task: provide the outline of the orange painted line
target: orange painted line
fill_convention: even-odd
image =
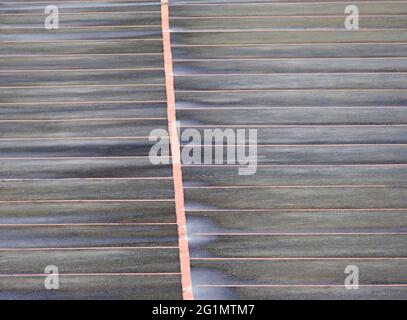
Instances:
[[[174,59],[174,62],[178,63],[189,62],[208,62],[241,61],[278,61],[301,60],[361,60],[359,59],[368,60],[396,60],[407,59],[407,57],[399,57],[401,56],[393,57],[356,57],[352,56],[350,57],[278,57],[262,58],[256,57],[234,58],[204,58],[182,59]]]
[[[279,233],[268,232],[250,233],[219,233],[213,232],[215,233],[193,233],[192,236],[284,236],[306,236],[304,237],[311,236],[386,236],[399,235],[406,236],[407,232],[376,232],[378,233],[372,232],[351,232],[347,233],[343,232],[339,233],[338,232],[326,233]]]
[[[170,20],[205,20],[212,19],[216,20],[233,19],[231,20],[238,19],[251,19],[255,20],[259,19],[282,18],[329,18],[335,17],[339,18],[343,18],[343,15],[246,15],[244,16],[175,16],[170,18]],[[407,16],[407,14],[366,14],[366,15],[362,13],[358,15],[361,17],[376,17],[380,18],[387,17],[392,17]]]
[[[250,288],[255,288],[259,287],[266,288],[324,288],[329,287],[342,288],[346,288],[346,285],[326,284],[245,284],[247,285],[239,284],[224,284],[220,285],[214,284],[212,285],[197,285],[197,287],[217,287],[228,288],[226,287],[235,288],[243,287]],[[407,284],[379,284],[363,285],[359,284],[359,287],[370,287],[374,288],[389,287],[407,287]]]
[[[259,92],[327,92],[325,91],[334,92],[390,92],[407,91],[407,87],[405,88],[322,88],[318,89],[312,88],[292,88],[270,89],[203,89],[181,90],[176,90],[177,93],[236,93]]]
[[[123,101],[117,100],[98,100],[94,101],[74,101],[68,102],[63,101],[47,102],[49,101],[41,102],[21,102],[9,103],[11,102],[0,103],[0,106],[27,105],[31,106],[32,105],[71,105],[94,104],[103,104],[101,105],[110,104],[141,104],[160,103],[164,103],[167,101],[163,100],[121,100]]]
[[[353,188],[357,189],[362,188],[381,188],[396,187],[398,186],[386,185],[314,185],[316,186],[310,185],[283,185],[285,186],[279,185],[240,185],[238,186],[234,185],[229,186],[185,186],[184,189],[298,189],[317,188],[321,189],[328,188],[326,189],[337,188]]]
[[[25,86],[0,86],[0,89],[31,89],[64,88],[93,88],[114,87],[119,87],[117,88],[126,87],[162,87],[165,85],[159,84],[82,84],[80,85],[47,85]]]
[[[197,258],[191,258],[191,260],[200,261],[308,261],[331,260],[335,261],[337,260],[341,261],[342,260],[362,260],[360,261],[367,260],[407,260],[407,257],[273,257],[234,257],[230,258],[222,257],[217,258],[207,257],[209,258],[203,257]]]
[[[174,183],[175,202],[178,227],[180,261],[183,296],[183,300],[192,300],[193,296],[191,275],[189,247],[187,230],[184,203],[183,179],[182,175],[181,164],[180,147],[177,130],[176,121],[176,111],[175,100],[173,68],[169,20],[169,5],[167,0],[161,0],[161,17],[163,40],[165,74],[167,98],[167,107],[170,142],[171,148]]]
[[[0,160],[121,160],[146,159],[146,160],[150,159],[150,156],[119,156],[95,157],[90,156],[88,157],[77,157],[73,156],[69,157],[70,156],[60,157],[54,157],[50,156],[52,157],[0,157]],[[171,158],[168,156],[151,156],[153,158]]]
[[[105,69],[101,68],[97,69],[75,68],[71,69],[49,69],[45,70],[31,69],[6,70],[0,70],[0,73],[39,73],[60,72],[109,72],[130,71],[161,71],[165,69],[161,68],[121,68]]]
[[[394,146],[401,147],[406,147],[407,144],[379,144],[374,143],[370,144],[259,144],[255,145],[259,148],[264,147],[306,147],[308,148],[319,147],[323,148],[328,147],[328,148],[333,147],[396,147]],[[200,145],[188,144],[188,146],[193,147],[233,147],[240,146],[244,147],[250,145],[250,141],[248,144],[229,144],[225,145],[221,144],[217,145],[204,145],[206,144]]]
[[[288,43],[263,43],[243,44],[239,43],[225,44],[180,44],[172,45],[172,47],[254,47],[277,46],[301,46],[303,45],[308,46],[323,45],[321,46],[330,45],[345,45],[349,44],[356,45],[366,45],[370,44],[385,45],[390,45],[399,44],[403,45],[407,44],[407,42],[393,41],[395,42],[387,41],[378,42],[364,41],[365,42],[357,41],[349,41],[345,42],[310,42]]]
[[[163,273],[59,273],[58,275],[61,277],[96,277],[100,276],[105,277],[117,277],[121,276],[125,277],[130,276],[169,276],[180,275],[180,273],[170,272],[165,272]],[[50,275],[48,274],[0,274],[0,278],[21,278],[42,277],[47,277]]]
[[[102,137],[36,137],[18,137],[12,138],[14,137],[6,138],[0,138],[0,141],[53,141],[74,140],[82,141],[95,140],[145,140],[151,138],[148,136],[126,136],[110,137],[106,137],[100,136]],[[160,137],[163,138],[168,138],[166,137]]]
[[[337,3],[338,4],[343,4],[347,2],[343,1],[311,1],[307,2],[299,1],[274,1],[272,2],[213,2],[198,2],[200,3],[188,2],[174,3],[170,5],[175,7],[194,6],[231,6],[235,7],[242,6],[252,6],[255,4],[262,6],[266,6],[281,5],[292,5],[297,6],[301,4],[305,5],[312,4],[328,5]],[[356,1],[352,3],[359,4],[363,4],[362,5],[366,3],[371,4],[383,3],[387,4],[398,3],[405,3],[405,1]]]
[[[179,249],[179,246],[152,246],[148,247],[144,246],[144,247],[125,246],[123,247],[63,247],[57,248],[59,247],[37,248],[0,248],[0,252],[13,252],[24,251],[22,252],[31,251],[77,251],[75,250],[82,251],[105,250],[148,250],[153,249],[151,250],[158,249]]]
[[[106,56],[161,56],[164,54],[162,53],[74,53],[72,54],[0,54],[0,58],[16,58],[37,57],[45,58],[50,57],[70,57],[68,58],[75,57],[79,57]]]
[[[196,125],[192,124],[190,125],[180,125],[181,128],[327,128],[325,127],[332,128],[336,128],[359,127],[363,128],[368,127],[406,127],[407,124],[314,124],[316,125],[310,124],[305,125],[297,124],[299,125],[294,124],[290,124],[284,125],[286,124],[278,125],[280,124],[272,125],[260,124],[256,125],[256,124],[251,125],[243,124],[231,124],[217,125],[219,124],[211,125]]]
[[[407,211],[407,208],[313,208],[302,208],[292,209],[276,208],[266,209],[268,208],[260,209],[254,208],[252,209],[190,209],[185,211],[192,212],[326,212],[346,211],[350,212],[371,211],[377,212],[382,211]]]
[[[316,167],[314,168],[323,167],[403,167],[407,166],[407,164],[397,164],[257,164],[257,167],[278,167],[276,168],[283,167]],[[241,164],[184,164],[183,167],[241,167]]]
[[[302,72],[300,73],[296,72],[274,73],[208,73],[204,74],[192,73],[176,73],[177,77],[228,77],[240,76],[238,77],[247,76],[265,77],[270,76],[284,76],[303,75],[312,76],[316,75],[320,76],[329,75],[342,75],[340,76],[349,75],[390,75],[394,74],[398,75],[402,74],[403,75],[407,74],[407,72],[395,70],[394,72],[383,72],[379,71],[375,72],[368,71],[364,72],[345,72],[347,71],[341,72]]]
[[[101,4],[106,3],[106,1],[100,0],[101,1],[95,0],[71,0],[59,1],[57,0],[52,2],[57,4],[72,3],[92,3]],[[155,5],[159,5],[159,1],[151,1],[139,0],[141,1],[134,0],[130,1],[126,0],[109,0],[109,2],[122,2],[125,4],[140,3],[144,3],[152,6]],[[36,4],[49,3],[49,1],[21,1],[14,4],[29,4],[33,5]]]
[[[4,182],[8,182],[39,181],[76,181],[78,180],[93,181],[108,180],[106,181],[123,180],[172,180],[172,177],[124,177],[110,178],[106,178],[100,177],[102,178],[18,178],[4,179],[0,178],[0,181]]]
[[[160,223],[152,223],[146,222],[148,223],[70,223],[48,224],[0,224],[0,228],[9,227],[22,227],[20,228],[29,227],[82,227],[98,227],[121,226],[139,226],[172,225],[176,225],[176,223],[169,223],[164,222]]]
[[[315,32],[322,33],[341,32],[346,33],[349,31],[344,28],[339,28],[333,29],[335,28],[327,29],[318,28],[300,29],[291,29],[287,28],[283,29],[263,29],[257,28],[259,29],[196,29],[186,30],[172,31],[172,33],[184,34],[195,33],[255,33],[259,32],[264,33],[271,33],[275,32],[284,33],[288,32],[289,33],[313,33]],[[368,33],[372,31],[407,31],[406,28],[368,28],[361,30],[357,31],[363,33]]]
[[[177,107],[177,110],[200,111],[209,110],[213,111],[236,110],[284,110],[307,109],[334,109],[332,110],[341,109],[382,109],[380,110],[387,109],[407,109],[407,106],[348,106],[307,106],[300,106],[278,107],[261,107],[257,106],[249,107],[241,107],[237,106],[229,107],[183,107],[179,106],[181,107]]]
[[[120,39],[108,38],[106,39],[83,39],[79,40],[69,39],[59,40],[61,39],[49,40],[38,40],[6,41],[0,41],[0,43],[18,43],[16,44],[25,43],[54,43],[58,42],[71,43],[81,43],[85,42],[88,43],[90,42],[95,43],[99,42],[103,43],[116,42],[143,42],[143,41],[147,42],[162,41],[162,39],[158,38],[135,39]]]
[[[45,123],[52,122],[50,123],[57,122],[94,122],[123,121],[127,121],[131,122],[136,121],[147,121],[166,120],[166,118],[153,117],[151,118],[75,118],[53,119],[4,119],[0,120],[0,123],[20,123],[20,122],[24,123],[29,122],[27,123],[34,122],[34,123],[41,122],[47,122]]]
[[[96,29],[127,28],[148,28],[146,29],[154,28],[158,28],[161,26],[159,25],[107,25],[105,26],[65,26],[59,27],[59,30],[68,29]],[[0,27],[0,30],[42,30],[44,29],[43,25],[42,27],[25,27],[14,26],[10,27]],[[396,30],[398,29],[393,29]]]
[[[60,15],[65,15],[63,16],[70,15],[103,15],[116,14],[114,15],[121,14],[160,14],[160,11],[152,10],[147,10],[143,11],[122,11],[124,12],[116,11],[92,11],[70,12],[65,12],[63,11],[58,14]],[[44,14],[43,12],[40,12],[36,13],[0,13],[0,16],[43,16]]]
[[[81,200],[59,200],[45,199],[43,200],[1,200],[0,203],[12,203],[16,204],[21,203],[119,203],[148,202],[174,202],[174,199],[99,199],[91,200],[87,199]]]

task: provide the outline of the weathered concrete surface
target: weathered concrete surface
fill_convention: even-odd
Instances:
[[[152,129],[167,128],[161,29],[160,6],[158,1],[56,1],[61,15],[59,30],[44,30],[44,2],[4,1],[0,3],[0,225],[0,299],[178,299],[182,298],[181,289],[177,228],[176,224],[171,164],[154,166],[147,157],[153,142],[147,139]],[[44,268],[49,265],[57,266],[61,275],[59,290],[46,290],[44,284]]]
[[[173,0],[171,8],[171,19],[178,120],[183,128],[194,128],[201,132],[210,127],[258,129],[258,167],[254,176],[238,176],[238,165],[219,164],[215,165],[184,165],[183,170],[191,254],[191,263],[195,298],[214,299],[229,298],[270,299],[407,299],[406,275],[407,153],[406,28],[407,2],[375,1],[354,3],[360,10],[360,31],[348,32],[344,28],[346,2],[270,1],[195,1]],[[345,268],[348,264],[359,266],[361,287],[357,290],[344,289]]]

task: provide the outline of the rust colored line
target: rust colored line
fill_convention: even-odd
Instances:
[[[232,258],[222,257],[217,258],[209,257],[199,257],[197,258],[191,258],[191,260],[198,261],[305,261],[334,260],[332,261],[341,260],[398,260],[407,260],[407,257],[273,257],[230,257]]]
[[[307,46],[320,45],[345,45],[349,44],[356,45],[366,45],[371,44],[390,45],[399,44],[403,45],[407,44],[407,42],[393,41],[395,42],[389,41],[380,41],[382,42],[376,41],[377,42],[366,41],[362,42],[358,41],[348,41],[344,42],[310,42],[288,43],[263,43],[243,44],[239,43],[225,44],[183,44],[173,45],[173,47],[253,47],[276,46],[294,46],[303,45]]]
[[[144,42],[142,41],[149,42],[162,41],[162,39],[158,38],[135,39],[119,39],[109,38],[107,39],[85,39],[77,40],[71,39],[57,40],[37,40],[5,41],[0,41],[0,43],[15,43],[19,44],[26,43],[61,43],[59,42],[68,43],[83,43],[83,42],[87,43],[91,42],[94,43],[101,42],[99,43],[120,42]]]
[[[248,107],[237,106],[229,107],[222,107],[178,107],[177,110],[201,111],[212,110],[210,111],[239,110],[284,110],[307,109],[322,109],[326,110],[333,109],[333,110],[338,109],[356,109],[354,108],[363,109],[403,109],[407,109],[407,106],[348,106],[301,106],[279,107],[262,107],[258,106]]]
[[[68,200],[61,200],[46,199],[42,200],[0,200],[0,203],[10,203],[14,204],[23,203],[115,203],[119,203],[124,202],[122,203],[144,202],[174,202],[174,199],[101,199],[89,200],[91,199],[75,200],[72,199]]]
[[[213,232],[215,233],[193,233],[194,236],[284,236],[292,237],[301,236],[306,236],[304,237],[311,236],[390,236],[399,235],[406,236],[407,232],[376,232],[378,233],[372,232],[352,232],[346,233],[342,232],[340,233],[336,232],[328,233],[279,233],[268,232],[250,233],[219,233]]]
[[[407,166],[407,164],[398,163],[400,164],[257,164],[257,167],[278,167],[276,168],[283,167],[310,167],[314,168],[323,167],[402,167]],[[184,164],[183,167],[205,167],[212,168],[221,167],[241,167],[241,164]]]
[[[163,87],[163,85],[161,84],[85,84],[81,85],[48,85],[26,86],[0,86],[0,89],[32,89],[63,88],[93,88],[114,87],[120,88],[125,87]]]
[[[204,74],[192,73],[177,73],[176,76],[179,77],[204,77],[208,78],[213,77],[229,77],[239,76],[237,77],[252,76],[260,77],[267,76],[282,76],[303,75],[312,76],[316,75],[320,76],[321,75],[342,75],[340,76],[349,75],[392,75],[394,74],[399,75],[403,75],[407,74],[407,72],[395,70],[396,71],[390,72],[387,71],[383,72],[380,71],[374,72],[369,71],[365,72],[345,72],[347,71],[341,72],[296,72],[274,73],[248,73],[250,72],[244,73],[208,73]]]
[[[305,125],[297,124],[299,125],[293,124],[278,124],[274,125],[260,124],[246,125],[248,124],[226,124],[218,125],[220,124],[208,125],[196,125],[192,124],[190,125],[180,125],[181,128],[326,128],[326,127],[330,128],[363,127],[361,128],[368,127],[406,127],[407,124],[314,124],[309,124]]]
[[[147,14],[158,14],[161,12],[159,11],[151,10],[147,10],[145,11],[127,11],[123,12],[113,11],[93,11],[71,12],[60,12],[59,15],[85,15],[116,14]],[[39,13],[1,13],[0,16],[41,16],[45,15],[41,12],[37,12]]]
[[[144,226],[167,225],[176,225],[176,223],[169,222],[155,223],[151,223],[148,222],[144,223],[70,223],[48,224],[0,224],[0,228],[5,227],[17,227],[21,228],[28,227],[98,227],[121,226]]]
[[[407,211],[407,208],[313,208],[299,208],[295,209],[275,208],[266,209],[268,208],[260,209],[254,208],[250,209],[192,209],[186,210],[189,212],[329,212],[344,211],[351,212],[370,211],[374,212],[383,211]]]
[[[228,19],[252,19],[256,20],[259,19],[282,18],[333,18],[331,17],[342,18],[344,15],[263,15],[265,16],[257,15],[247,15],[245,16],[175,16],[170,18],[170,20],[205,20],[212,19],[216,20],[223,19],[221,20]],[[394,17],[407,16],[406,14],[369,14],[365,15],[360,13],[359,17],[376,17],[380,18],[389,17]]]
[[[48,101],[42,102],[15,102],[11,103],[7,102],[3,103],[0,103],[0,106],[26,105],[30,106],[35,105],[71,105],[94,104],[103,104],[101,105],[108,104],[136,104],[159,103],[166,103],[166,101],[164,100],[121,100],[123,101],[117,100],[95,100],[93,101],[74,101],[68,102],[70,101],[64,102],[66,101],[46,102]]]
[[[180,275],[180,273],[170,272],[166,272],[162,273],[59,273],[59,276],[64,277],[95,277],[99,276],[108,277],[112,276],[116,277],[121,276],[125,277],[130,276],[169,276]],[[0,278],[18,278],[39,277],[47,277],[50,275],[48,274],[0,274]]]
[[[87,250],[85,251],[100,250],[134,250],[157,249],[179,249],[179,247],[177,246],[153,246],[149,247],[147,246],[141,247],[129,246],[125,246],[123,247],[59,247],[61,248],[55,247],[32,248],[0,248],[0,252],[4,252],[33,251],[75,251],[75,250],[82,251]]]
[[[293,33],[297,32],[300,33],[310,33],[317,32],[322,33],[322,32],[326,33],[335,32],[345,32],[343,33],[349,32],[344,28],[339,28],[333,29],[335,28],[327,29],[318,28],[308,29],[294,29],[296,30],[285,28],[287,29],[263,29],[257,28],[259,29],[195,29],[187,30],[173,31],[173,33],[185,34],[198,33],[259,33],[257,32],[266,33],[275,33],[273,32],[286,33],[284,32]],[[360,33],[367,33],[373,31],[407,31],[407,28],[371,28],[357,31],[363,31]]]
[[[0,120],[0,123],[16,123],[23,122],[21,123],[30,122],[47,122],[45,123],[52,122],[89,122],[96,121],[94,122],[115,121],[147,121],[166,120],[166,118],[154,117],[150,118],[74,118],[52,119],[10,119]]]
[[[100,29],[121,28],[156,28],[161,27],[158,25],[108,25],[104,26],[69,26],[59,27],[59,30],[68,29]],[[22,27],[14,26],[12,27],[0,27],[0,30],[42,30],[45,28],[43,27]],[[397,30],[399,29],[395,29],[393,30]]]
[[[317,88],[319,89],[311,88],[287,88],[271,89],[265,88],[267,89],[202,89],[180,90],[176,90],[176,92],[181,93],[247,93],[254,92],[252,93],[261,92],[321,92],[390,92],[407,91],[407,88]]]
[[[4,70],[0,70],[0,73],[39,73],[60,72],[109,72],[130,71],[161,71],[165,69],[161,68],[124,68],[102,69],[104,68],[97,69],[75,68],[71,69],[52,69],[42,70],[32,69]]]
[[[180,63],[187,62],[212,62],[235,61],[277,61],[298,60],[311,60],[309,59],[318,60],[357,60],[361,59],[366,60],[394,60],[407,59],[407,57],[402,56],[392,57],[354,57],[349,57],[276,57],[262,58],[256,57],[234,58],[203,58],[181,59],[174,59],[174,62]]]
[[[222,284],[220,285],[215,284],[211,285],[197,285],[197,287],[220,287],[224,288],[229,287],[237,288],[239,287],[254,288],[258,287],[269,288],[324,288],[329,287],[342,288],[346,288],[346,285],[330,284],[245,284],[247,285],[239,284]],[[359,283],[358,287],[372,287],[376,288],[385,287],[407,287],[407,284],[381,284],[361,285]]]
[[[374,143],[368,144],[354,144],[348,143],[350,144],[343,143],[345,144],[259,144],[255,145],[259,148],[264,147],[312,147],[310,148],[317,147],[322,147],[320,148],[329,147],[396,147],[406,147],[407,144],[396,143],[384,144],[383,143],[379,144]],[[227,146],[222,144],[216,145],[206,145],[188,144],[188,146],[193,147],[225,147]],[[246,144],[228,144],[227,147],[245,147],[251,143]]]
[[[102,177],[100,178],[16,178],[4,179],[0,178],[0,181],[5,182],[12,182],[33,181],[77,181],[79,180],[92,181],[109,180],[107,181],[124,180],[170,180],[173,178],[171,177],[118,177],[112,178],[108,177],[106,178]]]
[[[71,54],[0,54],[0,58],[16,58],[37,57],[45,58],[48,57],[70,57],[68,58],[79,56],[77,57],[81,57],[85,56],[87,57],[98,56],[161,56],[164,54],[160,53],[75,53]]]
[[[97,157],[91,157],[93,156],[85,157],[74,157],[76,156],[68,157],[70,156],[62,157],[54,157],[50,156],[52,157],[0,157],[0,160],[107,160],[116,160],[120,159],[125,160],[142,159],[146,159],[147,160],[151,158],[169,158],[169,156],[116,156],[111,156],[103,157],[105,156]]]
[[[173,68],[169,20],[169,5],[167,0],[161,0],[161,17],[163,39],[164,59],[167,97],[167,105],[169,132],[172,158],[172,162],[174,182],[174,186],[176,213],[178,226],[179,246],[182,288],[184,300],[192,300],[193,296],[190,263],[190,259],[188,239],[184,202],[183,179],[182,175],[180,149],[180,145],[178,137],[176,122],[176,113]]]
[[[257,4],[262,6],[264,5],[268,5],[272,6],[276,4],[279,5],[283,4],[284,5],[292,5],[297,6],[300,4],[306,4],[304,5],[313,4],[333,4],[337,3],[340,4],[347,3],[344,1],[311,1],[307,2],[299,1],[283,1],[261,2],[255,2],[257,1],[252,2],[208,2],[204,3],[198,2],[200,3],[188,2],[174,3],[171,5],[175,7],[192,6],[231,6],[235,7],[242,6],[253,6],[253,4]],[[372,4],[383,3],[387,4],[398,3],[404,3],[406,2],[401,0],[399,1],[356,1],[352,3],[361,4]]]
[[[52,141],[75,140],[80,141],[101,140],[146,140],[150,138],[150,137],[147,136],[126,136],[110,137],[106,137],[102,136],[100,137],[20,137],[0,138],[0,141]],[[159,137],[163,139],[166,138],[167,140],[167,137]],[[157,138],[155,137],[151,137],[151,138]]]
[[[52,1],[57,4],[72,3],[91,3],[102,4],[106,2],[107,1],[101,0],[68,0],[60,1],[56,0],[58,1]],[[109,0],[109,2],[122,2],[126,4],[129,3],[129,4],[136,3],[145,3],[152,6],[156,5],[160,5],[158,1],[147,1],[143,0],[139,1],[135,0],[130,1],[126,0]],[[49,3],[49,1],[22,1],[17,3],[18,4],[29,4],[33,5],[36,4]]]
[[[394,187],[390,185],[314,185],[316,186],[310,185],[291,185],[293,186],[287,185],[232,185],[228,186],[226,185],[224,186],[185,186],[184,189],[299,189],[318,188],[322,189],[327,188],[353,188],[357,189],[364,188],[383,188]],[[393,186],[396,187],[398,186]]]

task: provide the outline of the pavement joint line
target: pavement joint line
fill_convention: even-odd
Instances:
[[[152,117],[150,118],[77,118],[55,119],[4,119],[0,120],[0,123],[19,122],[47,122],[45,123],[51,122],[49,123],[56,122],[90,122],[94,121],[94,122],[117,121],[130,121],[128,122],[137,121],[158,121],[162,120],[162,121],[166,120],[166,118],[158,117]]]
[[[135,53],[128,52],[130,53],[83,53],[61,54],[0,54],[0,58],[19,58],[36,57],[40,58],[57,57],[70,57],[97,56],[161,56],[164,54],[160,53],[149,52],[145,53],[141,53],[133,52]]]
[[[226,7],[230,6],[234,7],[243,6],[254,6],[258,5],[263,6],[263,5],[267,6],[282,5],[291,5],[298,6],[300,3],[306,6],[316,4],[323,4],[327,5],[336,4],[345,4],[349,2],[345,1],[311,1],[307,2],[297,1],[283,1],[263,2],[259,1],[237,2],[232,1],[230,2],[197,2],[199,3],[191,2],[181,2],[177,3],[177,2],[171,4],[172,7],[203,6],[226,6]],[[376,4],[380,3],[384,4],[401,3],[405,3],[407,2],[402,0],[382,1],[379,0],[375,1],[360,1],[356,0],[356,1],[352,3],[359,4]]]
[[[342,285],[336,284],[244,284],[246,285],[240,284],[198,284],[194,286],[201,287],[209,287],[240,288],[238,287],[245,288],[261,288],[259,287],[266,288],[325,288],[327,287],[342,288],[346,289],[346,285],[340,284]],[[368,284],[364,285],[359,283],[359,287],[371,288],[394,287],[407,287],[407,284]]]
[[[331,28],[319,29],[315,28],[301,29],[291,29],[287,28],[283,29],[262,29],[257,29],[193,29],[185,30],[187,29],[177,30],[173,30],[170,32],[175,34],[192,33],[251,33],[262,32],[260,33],[277,32],[282,33],[289,32],[293,33],[298,32],[302,33],[325,32],[343,32],[345,33],[349,31],[344,28]],[[357,31],[363,33],[368,33],[374,31],[407,31],[407,28],[367,28],[360,30]]]
[[[117,180],[172,180],[172,177],[117,177],[113,178],[109,177],[103,178],[105,177],[99,177],[97,178],[16,178],[6,179],[0,178],[1,183],[2,182],[6,182],[39,181],[65,181],[86,180],[91,181],[106,180],[110,181]]]
[[[317,168],[324,167],[394,167],[407,166],[407,163],[397,163],[393,164],[257,164],[257,167],[288,167],[286,168],[293,167],[313,167]],[[214,167],[212,168],[221,167],[242,167],[238,164],[183,164],[182,167]]]
[[[148,140],[151,138],[156,138],[169,139],[169,137],[157,136],[126,136],[110,137],[106,136],[96,137],[89,136],[91,137],[78,137],[74,136],[72,137],[18,137],[0,138],[0,141],[51,141],[74,140],[81,141],[100,140]]]
[[[151,158],[170,158],[170,156],[131,156],[98,156],[94,157],[90,156],[88,157],[80,156],[76,157],[74,156],[54,157],[50,156],[52,157],[0,157],[0,161],[3,160],[30,160],[28,161],[35,160],[116,160],[123,160],[144,159],[148,160]]]
[[[55,224],[57,223],[49,224],[0,224],[0,228],[19,227],[19,228],[30,227],[28,228],[35,227],[99,227],[122,226],[153,226],[158,225],[156,226],[163,225],[177,225],[177,223],[171,222],[157,222],[155,223],[151,222],[148,222],[144,223],[63,223]]]
[[[256,147],[260,148],[263,147],[283,148],[286,147],[302,147],[311,148],[316,147],[320,148],[343,147],[406,147],[407,143],[379,143],[381,144],[375,143],[360,144],[352,143],[343,143],[341,144],[256,144]],[[213,144],[215,145],[195,144],[186,144],[190,147],[227,147],[222,144],[223,145],[219,145]],[[247,144],[227,144],[228,147],[247,147]]]
[[[396,235],[403,236],[407,236],[407,232],[329,232],[321,233],[323,232],[307,233],[302,232],[294,233],[296,232],[288,233],[269,232],[233,233],[220,233],[215,232],[211,233],[193,233],[190,235],[199,237],[206,236],[266,236],[283,236],[281,237],[290,236],[305,236],[303,237],[309,236],[313,237],[314,236],[392,236]]]
[[[130,276],[171,276],[180,275],[180,273],[172,272],[166,272],[148,273],[144,273],[139,273],[59,273],[59,277],[99,277],[97,276],[106,277],[118,277],[123,276],[121,277]],[[50,274],[0,274],[0,278],[20,278],[41,277],[48,277]]]
[[[174,63],[197,62],[213,62],[236,61],[279,61],[302,60],[387,60],[398,60],[407,59],[406,56],[387,57],[385,56],[376,57],[352,56],[347,57],[265,57],[261,58],[257,57],[244,57],[240,58],[238,57],[216,58],[202,58],[180,59],[173,59]]]
[[[327,128],[335,127],[339,128],[348,127],[389,127],[387,126],[394,127],[406,127],[407,124],[322,124],[318,125],[318,124],[313,125],[313,124],[308,125],[294,124],[281,125],[275,124],[277,125],[255,124],[251,125],[243,124],[225,124],[203,125],[195,125],[180,125],[180,128],[212,128],[235,127],[239,128],[243,127],[248,128],[322,128],[329,127]]]
[[[317,89],[313,88],[294,88],[264,89],[192,89],[184,90],[180,89],[175,91],[177,93],[234,93],[257,92],[301,92],[299,91],[306,92],[323,92],[327,91],[336,92],[395,92],[400,91],[407,92],[407,87],[405,88],[321,88]]]
[[[216,20],[221,19],[228,19],[232,20],[239,19],[255,19],[255,20],[259,19],[280,18],[330,18],[334,17],[339,18],[343,18],[343,15],[315,15],[309,14],[311,15],[257,15],[235,16],[174,16],[169,19],[172,20],[203,20],[212,19]],[[402,13],[400,14],[366,14],[360,13],[358,17],[394,17],[407,16],[407,14]]]
[[[132,68],[124,69],[126,68],[108,69],[87,69],[83,68],[79,69],[50,69],[44,70],[28,69],[22,70],[24,69],[14,70],[1,70],[0,73],[40,73],[61,72],[78,72],[76,73],[83,72],[104,72],[135,71],[162,71],[165,69],[161,68]]]
[[[61,199],[55,200],[51,199],[33,200],[0,200],[0,203],[9,203],[13,204],[24,203],[109,203],[107,202],[114,203],[119,203],[124,202],[122,203],[151,202],[174,202],[176,199],[162,199],[158,198],[156,199],[79,199],[73,199],[67,200]]]
[[[0,89],[37,89],[58,88],[93,88],[114,87],[119,87],[117,88],[126,87],[163,87],[166,85],[162,84],[134,84],[130,83],[126,84],[120,83],[122,84],[86,84],[76,85],[72,84],[68,85],[40,85],[28,86],[24,85],[18,86],[0,86]]]
[[[403,185],[291,185],[237,185],[239,186],[233,185],[228,186],[185,186],[184,189],[304,189],[311,188],[320,189],[325,188],[329,189],[336,188],[340,189],[343,188],[354,188],[358,189],[369,188],[392,188],[403,187]]]
[[[162,42],[162,38],[150,38],[128,39],[106,38],[108,39],[65,39],[43,40],[33,40],[5,41],[0,41],[0,45],[2,43],[15,43],[19,44],[32,43],[36,44],[41,43],[58,43],[62,42],[69,43],[73,43],[77,42],[80,43],[84,42],[89,43],[94,43],[101,42],[101,43],[118,42]]]
[[[299,211],[308,212],[322,212],[329,211],[333,212],[340,211],[356,211],[354,212],[363,211],[407,211],[407,208],[257,208],[235,209],[228,209],[214,208],[206,209],[200,208],[202,209],[186,209],[186,211],[193,212],[245,212],[249,211],[258,212],[271,212],[275,211],[282,212],[295,212]]]
[[[178,77],[217,77],[248,76],[254,76],[258,77],[267,76],[282,76],[305,75],[309,76],[314,75],[319,75],[317,76],[326,75],[342,75],[340,76],[349,75],[355,75],[353,74],[362,75],[398,75],[402,74],[403,75],[407,74],[407,71],[400,71],[397,70],[393,71],[379,71],[373,72],[369,71],[363,72],[349,72],[345,71],[341,72],[296,72],[274,73],[208,73],[204,74],[192,73],[176,73],[175,76]]]
[[[179,249],[179,246],[141,246],[137,247],[133,246],[125,246],[119,247],[114,247],[58,247],[26,248],[0,248],[0,252],[13,252],[24,251],[22,252],[31,251],[77,251],[110,250],[154,250],[159,249],[157,250],[166,249]]]
[[[317,261],[322,260],[320,261],[330,260],[334,261],[339,260],[382,260],[407,260],[407,257],[215,257],[217,258],[211,257],[195,257],[190,260],[199,261]]]
[[[114,15],[121,14],[160,14],[160,10],[148,10],[144,11],[122,11],[124,12],[118,11],[90,11],[68,12],[60,12],[59,14],[63,16],[72,15],[101,15],[116,14]],[[0,13],[0,16],[44,16],[43,12],[39,12],[37,13]]]
[[[0,102],[0,106],[27,105],[31,106],[36,105],[70,105],[93,104],[100,104],[104,105],[113,104],[146,104],[161,103],[163,104],[167,102],[164,100],[104,100],[88,101],[57,101],[51,102],[47,101],[39,102],[11,102],[13,103],[7,102]]]
[[[406,45],[407,42],[393,41],[367,41],[363,42],[359,41],[344,41],[340,42],[305,42],[289,43],[285,42],[275,43],[249,43],[215,44],[173,44],[172,47],[257,47],[280,46],[312,46],[319,45],[323,46],[340,45],[340,46],[347,45],[373,45],[371,44],[380,45],[392,45],[397,44]]]

